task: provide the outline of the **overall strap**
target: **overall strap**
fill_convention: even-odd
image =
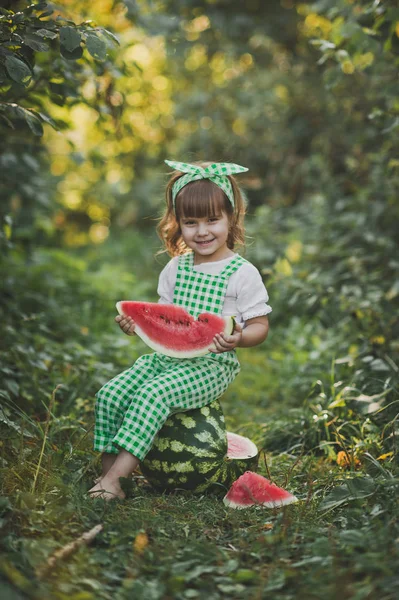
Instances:
[[[178,270],[182,270],[191,271],[194,265],[194,253],[192,252],[187,252],[187,253],[180,255],[178,261]]]
[[[248,262],[248,261],[239,255],[237,254],[226,266],[221,272],[218,276],[221,277],[226,277],[228,278],[235,272],[244,264]]]

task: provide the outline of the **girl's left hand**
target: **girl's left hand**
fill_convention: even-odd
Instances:
[[[242,328],[239,324],[235,323],[235,326],[232,335],[218,334],[213,339],[214,350],[212,347],[211,351],[215,353],[220,353],[230,351],[237,347],[242,337]]]

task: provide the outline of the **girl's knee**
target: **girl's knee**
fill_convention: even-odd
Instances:
[[[113,397],[119,397],[123,395],[131,388],[134,388],[135,379],[132,375],[129,379],[127,376],[131,370],[130,369],[116,376],[112,379],[105,383],[96,394],[97,399],[108,400]]]
[[[153,411],[160,414],[166,414],[168,411],[168,395],[166,391],[160,386],[160,388],[149,385],[143,385],[138,391],[135,396],[135,402],[136,406],[146,407],[148,411],[149,410]]]

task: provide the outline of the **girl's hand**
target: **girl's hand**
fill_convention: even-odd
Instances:
[[[234,329],[231,335],[219,334],[216,335],[213,340],[213,344],[215,349],[210,350],[215,353],[220,353],[230,351],[237,347],[241,341],[242,335],[242,328],[239,324],[235,323]]]
[[[115,320],[119,325],[123,332],[127,334],[128,335],[135,335],[135,324],[132,318],[128,316],[122,315],[116,315]]]

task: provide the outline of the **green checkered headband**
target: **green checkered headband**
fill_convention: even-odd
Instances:
[[[213,163],[205,168],[196,165],[175,161],[165,160],[164,162],[169,166],[186,174],[175,181],[172,190],[173,205],[175,205],[175,200],[178,193],[184,186],[193,181],[204,179],[208,179],[217,185],[223,190],[234,208],[234,195],[230,180],[228,179],[227,175],[232,175],[247,171],[248,168],[232,163]]]

